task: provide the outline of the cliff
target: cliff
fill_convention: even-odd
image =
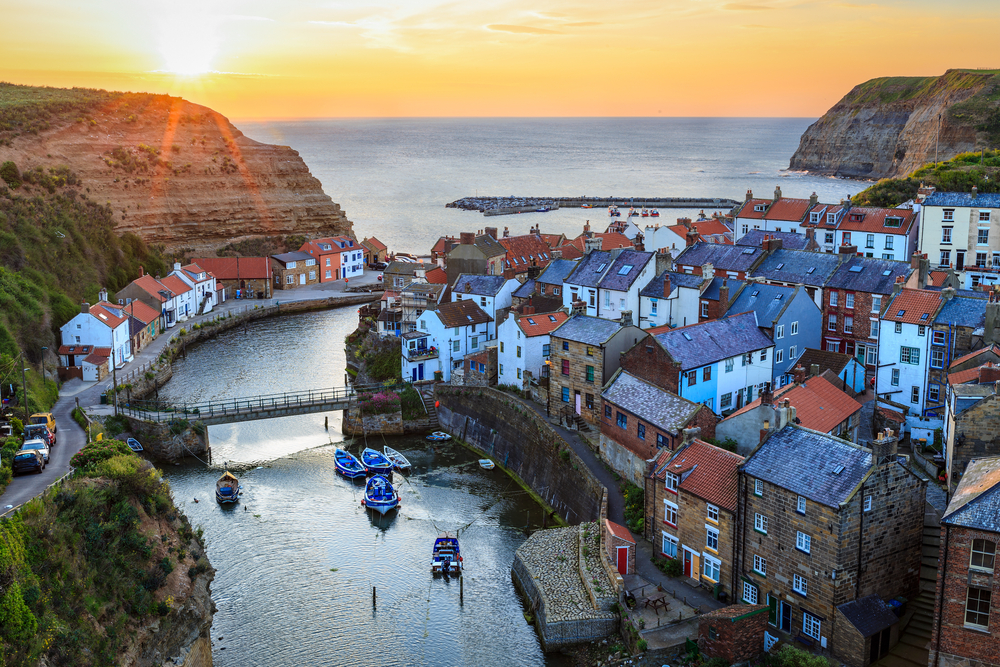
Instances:
[[[218,112],[179,98],[159,95],[34,88],[0,84],[0,163],[12,160],[23,173],[35,167],[67,166],[80,180],[80,190],[91,200],[112,207],[117,233],[133,232],[149,244],[162,244],[167,250],[206,253],[233,241],[263,236],[353,234],[352,223],[331,199],[294,149],[251,141]]]
[[[1000,144],[1000,111],[996,102],[1000,94],[1000,78],[995,71],[950,70],[940,77],[898,77],[874,79],[857,86],[805,131],[790,162],[789,169],[856,178],[884,178],[905,175],[934,160],[936,148],[939,160],[946,160],[961,153]]]

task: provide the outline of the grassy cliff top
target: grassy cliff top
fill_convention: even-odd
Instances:
[[[976,186],[981,193],[1000,192],[1000,150],[986,150],[981,152],[963,153],[949,160],[936,164],[925,165],[905,178],[884,179],[854,196],[851,201],[858,206],[893,207],[914,198],[921,183],[936,187],[939,192],[971,192],[971,187]]]
[[[67,89],[18,85],[0,82],[0,134],[14,136],[24,133],[36,134],[49,128],[54,121],[63,118],[74,120],[85,116],[95,106],[112,102],[124,94],[100,90],[77,88]]]
[[[920,77],[884,77],[873,79],[858,85],[841,100],[840,104],[858,105],[871,104],[885,104],[916,99],[934,94],[964,90],[978,91],[989,84],[991,80],[1000,79],[1000,70],[985,70],[953,69],[940,76]]]

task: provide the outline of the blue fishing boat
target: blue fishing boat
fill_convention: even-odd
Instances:
[[[435,441],[446,441],[452,438],[450,434],[440,431],[436,431],[426,437],[426,440],[434,442]]]
[[[361,457],[361,461],[368,474],[374,474],[389,475],[393,469],[393,462],[382,453],[370,448],[365,448],[362,453]]]
[[[375,475],[369,479],[366,485],[364,496],[362,503],[366,508],[377,511],[384,515],[391,510],[399,507],[399,499],[398,494],[386,477],[382,475]]]
[[[229,504],[238,502],[241,486],[238,479],[228,471],[224,471],[226,472],[217,480],[216,493],[217,502],[221,504]]]
[[[339,448],[335,450],[335,466],[337,471],[345,477],[352,479],[365,476],[366,472],[365,468],[357,458],[345,450]]]
[[[463,562],[460,552],[458,537],[444,531],[436,538],[432,552],[432,573],[451,574],[460,574],[463,567]]]
[[[128,438],[126,441],[127,446],[134,452],[138,452],[143,451],[143,448],[139,441],[134,438]]]

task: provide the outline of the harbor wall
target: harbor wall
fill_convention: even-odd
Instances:
[[[476,448],[515,474],[547,503],[567,523],[574,524],[601,519],[601,502],[605,489],[564,440],[535,412],[509,395],[488,387],[456,387],[440,384],[435,386],[435,399],[441,403],[437,408],[439,423],[448,432]]]

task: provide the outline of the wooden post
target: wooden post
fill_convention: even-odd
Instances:
[[[325,430],[328,430],[328,416],[326,416],[324,420],[324,426]]]
[[[376,588],[374,585],[372,588],[372,598],[373,610],[377,609],[376,608]]]
[[[464,578],[460,573],[459,577],[460,585],[460,605],[464,605]]]

